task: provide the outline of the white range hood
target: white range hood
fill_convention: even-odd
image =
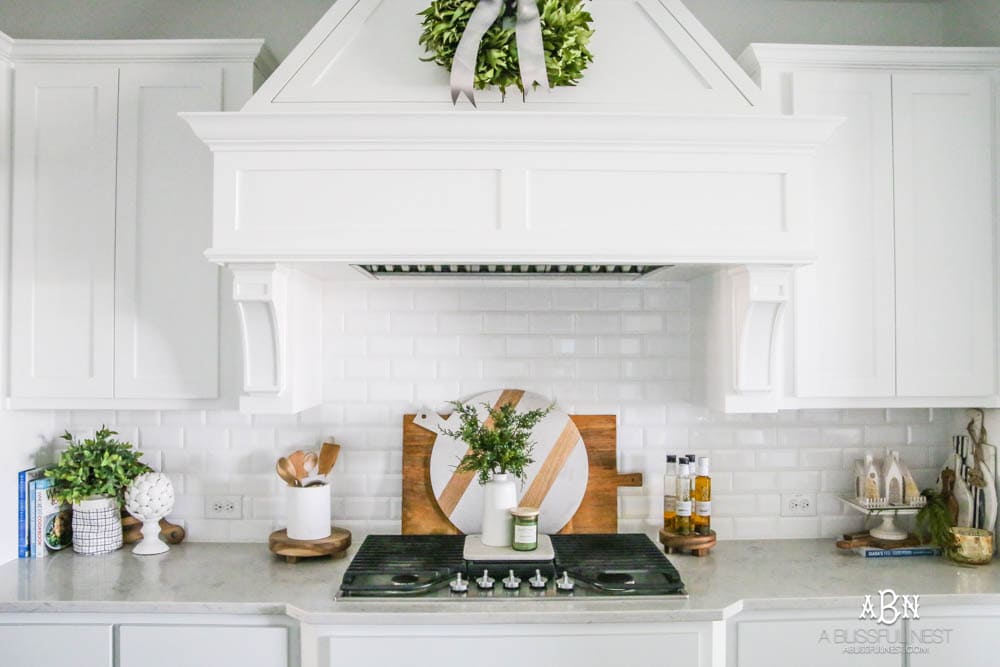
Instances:
[[[678,0],[592,0],[594,61],[579,86],[500,99],[498,93],[478,93],[479,109],[449,101],[448,72],[421,59],[419,13],[428,0],[339,0],[239,113],[186,114],[187,121],[215,154],[214,240],[207,257],[232,269],[243,328],[245,411],[295,412],[320,402],[320,291],[317,263],[440,272],[442,267],[524,267],[533,274],[545,267],[597,266],[597,273],[621,272],[625,266],[725,265],[724,300],[731,305],[725,342],[734,372],[722,382],[723,409],[766,409],[773,382],[777,335],[792,266],[810,261],[814,250],[810,219],[812,155],[839,122],[835,119],[765,115],[759,105],[759,89]]]

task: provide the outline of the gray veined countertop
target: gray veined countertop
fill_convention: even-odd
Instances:
[[[864,596],[889,587],[899,593],[921,594],[921,604],[1000,604],[1000,572],[995,564],[976,568],[960,567],[932,557],[869,559],[837,552],[831,540],[721,541],[708,558],[670,555],[687,587],[689,599],[595,598],[561,600],[511,599],[452,601],[447,599],[333,600],[343,574],[361,539],[358,535],[346,558],[303,560],[291,565],[271,555],[265,544],[232,544],[184,543],[159,556],[134,557],[128,547],[106,556],[84,557],[65,551],[43,559],[21,559],[0,566],[0,612],[214,613],[285,614],[309,623],[396,623],[651,622],[719,620],[745,609],[856,607]]]

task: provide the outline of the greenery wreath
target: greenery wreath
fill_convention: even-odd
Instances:
[[[547,73],[551,86],[573,86],[578,83],[584,71],[594,59],[587,45],[594,31],[590,27],[593,19],[584,6],[584,0],[538,0]],[[474,80],[475,89],[497,86],[503,94],[508,87],[515,86],[524,93],[524,87],[520,79],[517,49],[515,37],[516,11],[515,2],[507,0],[503,13],[486,33],[480,45]],[[422,12],[424,29],[419,41],[430,55],[425,61],[432,61],[449,70],[459,42],[471,15],[477,4],[477,0],[432,0],[430,6]]]

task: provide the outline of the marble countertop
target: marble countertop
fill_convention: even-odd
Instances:
[[[347,558],[304,560],[292,565],[271,555],[265,544],[181,544],[164,555],[136,557],[127,548],[106,556],[86,557],[67,551],[42,559],[20,559],[0,566],[0,611],[281,614],[312,623],[593,622],[616,621],[650,622],[719,620],[746,609],[853,607],[866,595],[888,587],[900,593],[921,594],[921,604],[954,603],[1000,604],[1000,572],[996,563],[976,568],[956,566],[936,557],[869,559],[838,552],[830,540],[727,541],[719,543],[708,557],[670,556],[685,582],[690,597],[682,600],[658,599],[587,598],[563,600],[509,599],[455,601],[446,599],[333,600],[345,568],[362,540],[357,536]]]

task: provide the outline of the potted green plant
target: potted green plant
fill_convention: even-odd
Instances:
[[[955,524],[955,516],[957,512],[957,506],[953,507],[954,501],[947,493],[943,493],[933,489],[926,489],[921,493],[926,499],[926,504],[921,508],[916,516],[916,524],[917,532],[923,541],[931,543],[940,548],[944,557],[953,560],[958,547],[952,529]],[[947,484],[947,475],[942,475]],[[950,473],[949,469],[945,470]]]
[[[533,461],[531,454],[534,444],[531,439],[532,430],[551,410],[553,406],[518,413],[515,404],[506,404],[496,407],[483,403],[483,420],[477,406],[456,401],[451,403],[460,417],[457,429],[441,429],[442,434],[468,444],[468,451],[456,467],[457,472],[476,472],[480,484],[484,486],[484,502],[482,532],[482,541],[486,546],[509,547],[512,541],[513,521],[509,511],[517,506],[517,494],[515,479],[523,479],[527,468]]]
[[[129,443],[115,440],[116,432],[102,426],[93,437],[78,441],[67,430],[62,437],[71,445],[61,455],[57,464],[45,474],[54,480],[54,493],[57,498],[73,504],[73,549],[78,553],[89,555],[109,553],[123,546],[120,506],[124,490],[135,477],[151,469],[139,460],[143,453],[134,451]]]

